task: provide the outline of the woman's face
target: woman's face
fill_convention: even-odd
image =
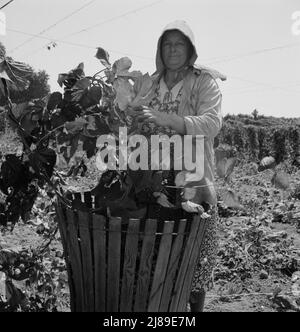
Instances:
[[[186,37],[179,31],[173,30],[174,31],[169,31],[164,34],[162,41],[162,58],[165,65],[168,69],[173,70],[177,70],[181,68],[186,65],[189,59],[189,49],[190,45]]]

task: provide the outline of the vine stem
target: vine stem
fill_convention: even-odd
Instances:
[[[64,128],[65,126],[66,125],[62,125],[54,129],[48,133],[37,142],[36,146],[39,147],[42,143],[43,142],[50,137],[57,131]]]
[[[96,73],[96,74],[91,78],[96,79],[96,76],[103,72],[104,72],[108,69],[106,68],[102,70]]]
[[[56,225],[55,229],[52,234],[51,234],[49,239],[47,243],[42,245],[38,248],[37,249],[39,255],[44,254],[44,253],[46,250],[50,245],[54,239],[58,231],[58,226]]]

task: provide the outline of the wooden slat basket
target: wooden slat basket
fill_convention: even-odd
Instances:
[[[111,217],[110,219],[93,212],[76,210],[68,208],[63,204],[58,202],[56,206],[56,215],[61,235],[68,272],[71,302],[71,311],[77,312],[186,312],[194,272],[200,247],[204,234],[206,220],[195,215],[190,221],[185,219],[159,222],[155,219],[140,220]],[[89,192],[74,194],[73,198],[78,200],[92,208],[94,199]]]

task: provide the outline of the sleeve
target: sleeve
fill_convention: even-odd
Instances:
[[[187,135],[202,135],[213,138],[218,134],[222,126],[222,115],[221,111],[222,95],[218,85],[215,80],[211,75],[206,73],[202,76],[202,80],[200,76],[192,94],[197,94],[192,98],[195,98],[196,115],[192,116],[188,116],[184,117],[185,126]]]

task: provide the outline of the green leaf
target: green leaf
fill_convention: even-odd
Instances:
[[[58,76],[57,83],[61,86],[59,87],[63,87],[64,82],[67,80],[69,75],[67,74],[59,74]]]
[[[108,52],[103,49],[104,48],[99,47],[97,48],[97,52],[95,56],[95,57],[100,60],[101,64],[108,69],[112,68],[111,67],[111,65],[109,61],[109,56]]]
[[[285,190],[289,189],[290,185],[290,182],[289,175],[284,172],[275,172],[271,180],[271,182],[276,188],[280,189]]]
[[[8,280],[6,282],[6,291],[7,301],[11,307],[16,307],[24,305],[26,298],[22,291],[14,285],[12,281]]]
[[[132,65],[132,61],[127,57],[123,57],[115,62],[112,69],[115,75],[118,76],[123,73],[126,72],[128,72]]]
[[[76,135],[77,134],[81,132],[87,124],[88,122],[83,118],[77,118],[76,120],[71,122],[67,122],[65,125],[65,128],[68,134]]]
[[[225,157],[226,158],[221,159],[217,164],[217,169],[216,167],[217,174],[220,178],[224,178],[226,181],[232,173],[236,164],[237,160],[236,158],[229,158],[229,159]]]
[[[87,97],[92,105],[95,105],[99,104],[100,101],[102,96],[102,90],[101,88],[96,86],[92,86],[88,91]]]
[[[113,65],[112,71],[115,77],[122,77],[135,80],[141,76],[142,76],[142,73],[139,71],[135,71],[129,72],[129,68],[130,69],[132,65],[132,61],[127,57],[123,57],[115,62]]]
[[[24,102],[26,103],[14,104],[13,104],[12,108],[12,112],[16,119],[18,120],[22,119],[25,115],[31,112],[28,108],[29,104],[29,102]]]
[[[105,118],[104,118],[97,114],[93,115],[89,115],[87,118],[87,127],[86,125],[83,131],[81,135],[96,137],[103,135],[111,134],[111,130],[106,121]]]
[[[223,201],[226,206],[234,209],[243,210],[244,208],[241,204],[238,195],[233,191],[234,190],[228,189],[223,198]]]
[[[194,199],[196,195],[197,191],[196,188],[184,188],[183,193],[183,197],[184,199],[189,201],[190,200]]]
[[[53,92],[49,97],[47,104],[47,109],[50,111],[52,111],[58,107],[58,105],[60,105],[63,99],[62,94],[59,92]]]
[[[90,158],[94,156],[96,152],[96,144],[97,138],[88,138],[83,136],[81,139],[83,140],[83,150],[86,151],[87,157],[88,158]]]
[[[5,68],[5,64],[3,60],[0,64],[0,78],[4,79],[8,81],[11,81],[12,83],[12,81],[9,77]]]
[[[270,156],[268,157],[266,157],[262,159],[259,165],[258,171],[260,172],[268,169],[272,169],[276,166],[276,162],[274,158]]]
[[[134,85],[134,90],[136,94],[134,100],[130,103],[130,107],[137,108],[141,106],[148,106],[149,103],[153,98],[155,94],[155,89],[154,80],[148,75],[150,74],[145,74],[145,75],[138,77]]]
[[[131,103],[135,96],[135,94],[133,86],[127,79],[123,78],[119,78],[114,81],[113,85],[115,90],[116,90],[116,95],[115,102],[119,107],[121,111],[122,111],[126,110],[130,103]]]
[[[84,64],[82,63],[80,63],[76,68],[72,70],[68,73],[65,73],[59,74],[57,82],[61,87],[65,84],[66,88],[71,89],[77,81],[85,77],[84,68]]]
[[[85,77],[86,78],[83,78],[77,81],[73,87],[72,86],[72,90],[84,90],[89,88],[91,83],[90,79]]]
[[[0,78],[2,78],[6,80],[7,81],[13,82],[16,87],[21,90],[28,88],[29,84],[28,78],[33,74],[33,70],[28,66],[23,63],[12,60],[14,59],[8,58],[10,59],[6,58],[0,62]]]
[[[186,171],[182,171],[178,173],[175,178],[175,183],[176,187],[185,187],[187,183],[186,178],[188,172]]]

